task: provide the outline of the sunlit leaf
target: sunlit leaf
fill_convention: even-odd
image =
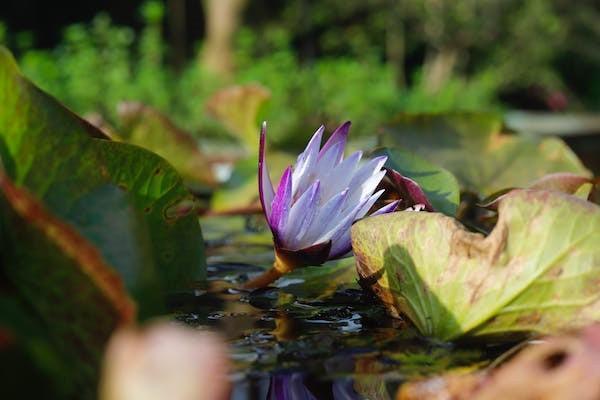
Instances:
[[[500,334],[523,331],[547,332],[581,325],[600,318],[600,294],[598,287],[600,280],[600,207],[572,196],[550,191],[518,190],[507,195],[500,204],[498,222],[488,237],[469,232],[453,219],[435,213],[403,212],[374,217],[360,221],[353,226],[352,238],[359,274],[366,284],[370,284],[393,315],[406,315],[423,334],[446,340],[456,338],[464,334],[480,335],[494,333]]]
[[[12,57],[6,49],[0,47],[0,96],[4,100],[0,112],[0,152],[5,167],[16,184],[24,187],[44,203],[53,213],[69,222],[75,212],[73,208],[86,208],[85,202],[101,187],[111,184],[126,192],[133,207],[146,225],[149,233],[151,256],[161,281],[155,280],[155,288],[175,288],[202,277],[205,271],[201,231],[192,207],[184,207],[188,212],[168,212],[173,209],[182,210],[181,204],[193,201],[193,197],[184,187],[179,176],[171,166],[157,155],[133,145],[92,138],[104,136],[101,132],[68,110],[54,99],[41,91],[20,74]],[[103,243],[95,242],[103,253],[110,253]],[[93,223],[101,225],[107,223],[106,219],[98,217]]]
[[[413,152],[433,163],[442,166],[454,174],[464,189],[482,193],[486,195],[508,187],[524,187],[536,179],[553,172],[571,172],[588,176],[588,172],[574,154],[560,139],[554,138],[539,139],[522,135],[502,134],[500,120],[493,115],[481,114],[406,114],[400,116],[387,127],[381,138],[382,145],[393,147],[399,147],[407,151]]]
[[[201,183],[213,186],[216,182],[206,155],[202,153],[196,140],[188,133],[177,127],[172,121],[155,109],[140,103],[126,102],[119,105],[118,111],[123,125],[122,136],[125,141],[145,148],[163,157],[171,163],[185,179],[197,183]]]

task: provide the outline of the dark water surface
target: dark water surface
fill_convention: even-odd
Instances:
[[[215,329],[229,341],[234,371],[231,378],[234,383],[232,399],[360,399],[381,400],[394,399],[398,386],[408,379],[440,372],[456,367],[482,367],[506,350],[507,346],[465,344],[457,345],[435,343],[422,338],[404,321],[389,317],[377,299],[361,289],[357,282],[352,258],[318,267],[305,268],[280,279],[275,286],[250,292],[238,290],[239,284],[271,265],[273,258],[270,235],[258,219],[237,217],[216,217],[202,220],[209,263],[209,286],[172,296],[170,305],[177,319],[193,327]]]

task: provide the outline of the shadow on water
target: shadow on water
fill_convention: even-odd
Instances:
[[[207,327],[219,331],[229,342],[231,353],[233,390],[231,399],[367,399],[382,400],[393,399],[398,386],[408,378],[444,371],[450,368],[485,363],[504,350],[498,347],[442,345],[428,341],[417,334],[416,330],[402,320],[390,317],[378,299],[358,285],[353,260],[298,271],[277,282],[277,286],[248,292],[238,290],[239,284],[266,267],[273,251],[265,252],[264,242],[254,246],[248,243],[249,236],[245,233],[242,240],[228,240],[208,249],[209,259],[209,282],[206,287],[189,292],[172,294],[169,306],[177,320],[201,329]],[[256,265],[238,262],[244,260],[263,260]]]

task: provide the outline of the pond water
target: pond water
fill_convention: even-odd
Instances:
[[[506,350],[507,346],[473,343],[449,344],[431,342],[422,337],[406,322],[389,317],[377,299],[358,285],[352,258],[316,267],[304,268],[282,278],[272,287],[249,292],[238,290],[239,284],[271,265],[273,260],[270,234],[259,217],[213,217],[202,220],[203,232],[207,242],[208,284],[193,291],[173,294],[170,306],[176,319],[199,329],[209,327],[221,333],[229,342],[234,370],[231,377],[234,384],[232,399],[360,399],[381,400],[394,399],[398,386],[408,379],[440,372],[456,367],[481,368]]]

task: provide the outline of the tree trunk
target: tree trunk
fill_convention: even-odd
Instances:
[[[445,47],[436,52],[427,55],[424,67],[424,83],[426,91],[430,93],[435,93],[440,90],[452,75],[455,66],[458,60],[458,52],[454,49]]]
[[[203,4],[205,15],[205,40],[203,49],[200,60],[201,65],[207,70],[227,78],[231,77],[234,71],[233,58],[233,43],[234,35],[239,25],[242,12],[246,4],[246,0],[203,0]]]
[[[386,59],[393,69],[395,83],[397,88],[401,89],[406,86],[405,65],[404,67],[405,57],[405,45],[404,22],[404,17],[402,7],[403,3],[395,0],[387,0],[388,13],[386,22],[385,45]]]
[[[180,70],[184,65],[186,57],[186,25],[185,15],[186,11],[185,0],[168,0],[168,18],[170,46],[172,51],[171,56],[171,61],[176,70]]]

